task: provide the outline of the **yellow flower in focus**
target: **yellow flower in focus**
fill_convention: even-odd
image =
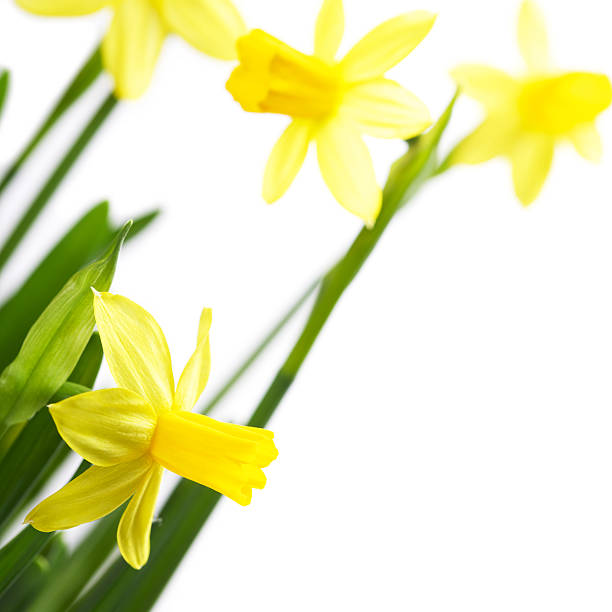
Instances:
[[[253,488],[263,488],[267,480],[262,469],[278,456],[272,432],[262,429],[219,422],[206,416],[190,412],[207,383],[210,369],[209,329],[211,322],[211,311],[204,308],[200,321],[196,348],[182,373],[175,391],[170,355],[163,333],[151,315],[138,305],[124,297],[107,293],[94,294],[94,313],[109,368],[119,388],[94,391],[72,397],[48,407],[59,432],[69,447],[94,465],[35,507],[24,520],[38,530],[46,532],[70,528],[105,516],[131,498],[118,526],[117,541],[124,559],[134,568],[140,569],[148,560],[150,531],[163,468],[215,490],[242,505],[250,504]]]
[[[228,81],[227,88],[246,111],[289,115],[292,121],[275,146],[268,161],[264,177],[263,198],[271,204],[285,193],[300,169],[311,141],[316,141],[319,166],[326,184],[339,203],[370,226],[374,224],[381,208],[382,194],[376,179],[370,155],[361,137],[362,133],[384,138],[410,138],[419,134],[431,125],[430,113],[421,101],[394,81],[384,78],[384,73],[405,58],[425,37],[436,19],[430,12],[416,11],[402,15],[381,24],[354,46],[341,61],[334,60],[344,31],[342,0],[324,0],[316,25],[314,55],[303,54],[261,30],[254,30],[237,41],[239,64]]]
[[[201,52],[216,58],[227,60],[236,59],[236,39],[247,31],[240,15],[230,0],[15,0],[23,9],[36,14],[46,16],[79,16],[93,13],[107,7],[114,11],[112,22],[102,44],[102,55],[105,68],[115,79],[115,94],[120,98],[133,99],[142,95],[149,85],[156,62],[166,35],[176,33]]]
[[[588,160],[596,161],[600,159],[602,146],[595,124],[595,118],[612,103],[612,90],[608,76],[583,72],[561,72],[553,68],[550,59],[544,20],[537,6],[529,0],[525,0],[521,6],[518,24],[518,40],[521,53],[527,65],[527,75],[515,78],[498,69],[477,65],[461,65],[451,73],[463,92],[479,101],[485,109],[486,117],[483,123],[470,135],[460,143],[451,156],[449,162],[475,164],[487,161],[497,156],[505,156],[511,161],[514,186],[517,196],[525,206],[533,202],[541,190],[552,163],[555,144],[564,141],[571,142],[579,154]]]

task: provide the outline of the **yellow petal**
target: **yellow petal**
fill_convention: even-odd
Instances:
[[[201,314],[196,348],[184,369],[179,380],[174,402],[174,408],[181,410],[191,410],[200,396],[206,385],[209,377],[211,364],[210,353],[209,332],[212,319],[212,309],[205,308]]]
[[[237,59],[236,40],[248,31],[240,14],[230,0],[164,0],[162,4],[162,12],[169,27],[192,45],[202,52],[214,57],[227,60]]]
[[[35,529],[45,532],[71,528],[84,523],[96,520],[108,514],[118,507],[131,496],[138,486],[142,478],[151,467],[152,461],[147,455],[133,461],[109,467],[92,466],[79,476],[68,483],[61,489],[38,504],[26,517],[25,522],[31,524]]]
[[[97,11],[109,5],[109,0],[17,0],[17,4],[26,11],[36,14],[46,16],[77,16],[86,15]]]
[[[267,203],[272,203],[281,197],[290,186],[302,165],[304,161],[312,135],[312,125],[311,121],[298,119],[292,121],[276,143],[271,153],[266,166],[263,184],[263,196]]]
[[[107,389],[76,395],[56,404],[50,405],[49,409],[61,436],[72,449],[86,460],[98,466],[108,466],[136,459],[147,452],[154,432],[157,416],[152,407],[139,395],[124,389]]]
[[[317,155],[322,175],[328,187],[338,202],[350,212],[358,216],[369,226],[373,225],[380,211],[382,203],[382,192],[378,185],[370,155],[356,127],[348,122],[335,120],[327,123],[316,133]]]
[[[515,117],[507,115],[491,115],[473,132],[458,144],[451,154],[450,163],[455,164],[459,163],[472,164],[477,164],[485,162],[497,156],[510,153],[518,135],[518,125]]]
[[[103,60],[105,67],[115,79],[115,93],[120,98],[132,99],[140,97],[149,85],[166,32],[158,12],[150,0],[120,0],[116,5],[115,12],[111,25],[102,45]]]
[[[511,155],[513,178],[516,193],[523,205],[528,205],[534,201],[540,192],[551,167],[554,151],[554,141],[550,136],[539,134],[524,134],[516,141]]]
[[[381,24],[368,34],[351,49],[341,62],[344,78],[348,81],[360,81],[380,76],[403,59],[421,42],[431,29],[436,18],[435,14],[425,11],[414,11],[391,19]]]
[[[602,143],[600,135],[594,123],[589,123],[581,125],[574,129],[570,135],[570,139],[576,150],[584,159],[594,162],[600,162],[603,151]]]
[[[328,61],[333,61],[342,40],[344,29],[344,13],[342,0],[324,0],[323,4],[317,18],[315,33],[315,40],[314,53],[321,59]]]
[[[422,101],[395,82],[387,79],[380,78],[364,82],[351,87],[345,94],[340,110],[342,115],[356,122],[364,133],[381,138],[395,138],[408,139],[421,133],[430,126],[432,122],[429,111]]]
[[[170,355],[166,341],[162,331],[152,316],[137,304],[122,296],[108,293],[94,294],[94,312],[104,351],[110,370],[118,386],[136,393],[144,397],[155,410],[169,409],[173,404],[174,386]]]
[[[117,535],[118,546],[125,561],[135,569],[141,569],[148,560],[150,549],[150,532],[157,498],[164,469],[157,465],[153,465],[146,476],[142,478],[140,483],[121,518],[118,528]]]
[[[451,75],[461,89],[463,93],[477,100],[489,109],[512,103],[518,94],[518,84],[515,79],[503,71],[483,65],[471,64],[463,64],[451,71]]]
[[[531,0],[524,0],[520,9],[518,23],[518,41],[520,50],[530,72],[541,73],[549,70],[551,63],[550,59],[548,38],[544,18],[538,6]]]

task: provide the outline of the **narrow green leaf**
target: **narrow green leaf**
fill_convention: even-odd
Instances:
[[[24,529],[0,550],[0,594],[7,590],[11,585],[21,574],[33,562],[43,549],[56,534],[42,534],[29,526]]]
[[[150,212],[145,214],[140,217],[134,218],[132,227],[126,239],[129,240],[133,238],[139,234],[145,229],[158,217],[161,212],[158,208]]]
[[[92,260],[113,237],[113,230],[110,225],[108,217],[109,206],[106,201],[94,207],[79,220],[52,249],[17,292],[0,308],[0,372],[14,360],[30,328],[43,311],[72,275]]]
[[[2,70],[0,73],[0,115],[2,114],[3,108],[6,100],[9,87],[10,77],[10,73],[6,70]]]
[[[75,274],[64,286],[31,328],[16,359],[6,368],[0,377],[0,422],[6,426],[30,419],[66,380],[74,368],[89,339],[94,326],[92,287],[102,291],[108,290],[113,277],[120,248],[131,225],[129,221],[120,232],[108,250],[102,257]]]
[[[347,252],[325,276],[309,317],[299,338],[248,422],[250,426],[264,427],[276,410],[336,304],[374,248],[393,216],[434,172],[437,146],[450,117],[455,100],[454,98],[440,119],[430,132],[413,144],[402,160],[394,168],[385,189],[381,213],[373,229],[363,228]],[[174,572],[220,498],[220,494],[183,479],[174,489],[161,513],[161,522],[151,533],[151,551],[148,563],[139,571],[133,570],[121,559],[116,560],[74,607],[75,612],[87,612],[94,609],[98,612],[124,612],[150,609]]]
[[[92,389],[96,380],[103,358],[103,350],[101,340],[98,332],[96,331],[91,336],[73,371],[69,377],[69,382],[81,385]]]
[[[0,250],[0,270],[2,270],[35,221],[48,203],[68,173],[77,161],[92,139],[110,115],[118,101],[113,94],[109,94],[84,127],[68,150],[64,155],[29,205],[24,211],[21,217],[6,239]]]
[[[56,455],[60,453],[63,442],[57,432],[47,408],[39,411],[28,423],[9,450],[0,466],[0,474],[3,484],[0,494],[0,534],[9,525],[13,518],[15,511],[19,509],[25,498],[35,484],[41,468]]]
[[[47,409],[38,410],[34,417],[28,421],[0,463],[0,482],[4,483],[0,491],[0,534],[11,524],[20,513],[24,513],[24,508],[36,495],[69,454],[70,450],[61,438]],[[66,382],[53,396],[52,401],[57,402],[72,396],[89,391],[93,385],[102,360],[102,348],[98,333],[94,333],[70,376],[70,381]]]
[[[0,597],[0,609],[4,612],[21,612],[33,601],[37,594],[43,589],[51,574],[52,568],[64,564],[69,557],[69,552],[60,534],[51,540],[34,560],[26,569]]]
[[[45,533],[35,530],[30,525],[23,529],[10,541],[0,549],[0,597],[31,564],[50,542],[57,536],[57,532]],[[53,398],[55,402],[75,394],[89,391],[89,389],[75,383],[65,383]],[[82,462],[71,478],[75,478],[87,468],[87,462]],[[39,414],[44,414],[44,411],[39,411]]]
[[[36,597],[28,608],[28,612],[63,612],[69,609],[70,605],[116,547],[116,534],[119,522],[126,505],[124,504],[112,513],[99,521],[96,526],[81,542],[70,556],[66,559],[53,565]]]
[[[11,512],[5,518],[3,509],[6,493],[0,491],[0,534],[4,524],[10,524],[21,513],[25,513],[44,486],[64,462],[70,454],[70,450],[60,437],[53,423],[41,433],[36,432],[35,422],[39,414],[46,412],[43,408],[25,426],[19,438],[19,444],[32,449],[32,456],[28,457],[29,473],[25,473],[24,465],[20,466],[8,455],[5,463],[0,460],[0,475],[5,474],[5,491],[20,491],[19,503],[7,504]],[[102,349],[99,335],[95,331],[68,382],[63,385],[51,400],[57,402],[77,394],[87,392],[93,387],[102,359]],[[11,460],[16,473],[12,472]],[[45,449],[51,449],[50,454],[46,453]],[[57,446],[54,450],[53,440]]]
[[[0,193],[2,193],[38,145],[57,122],[81,96],[99,76],[102,71],[102,61],[100,47],[97,47],[77,73],[63,94],[51,110],[40,127],[28,142],[16,159],[6,171],[0,181]]]

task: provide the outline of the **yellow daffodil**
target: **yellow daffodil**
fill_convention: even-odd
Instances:
[[[461,65],[451,73],[463,92],[479,101],[485,109],[486,117],[483,123],[454,150],[449,163],[481,163],[497,156],[506,156],[511,162],[514,186],[517,196],[524,205],[528,205],[538,196],[551,166],[555,144],[564,140],[572,143],[579,154],[588,160],[597,161],[601,155],[601,141],[595,125],[595,118],[612,103],[612,91],[609,80],[605,75],[582,72],[561,72],[552,67],[543,17],[534,2],[527,0],[521,5],[518,24],[518,40],[521,53],[527,66],[527,74],[515,78],[500,70],[480,65]]]
[[[384,78],[384,73],[405,58],[426,37],[436,17],[425,10],[407,13],[381,24],[354,46],[341,61],[334,60],[344,31],[342,0],[325,0],[316,23],[314,55],[303,54],[261,30],[254,30],[237,41],[239,64],[228,81],[227,88],[246,111],[289,115],[292,121],[275,146],[268,161],[264,177],[263,198],[271,204],[284,194],[302,165],[310,142],[315,140],[320,169],[327,186],[340,204],[370,225],[374,223],[380,210],[382,197],[369,153],[361,137],[362,133],[384,138],[409,138],[421,133],[431,124],[429,112],[421,101],[394,81]]]
[[[166,35],[175,32],[197,49],[208,55],[225,60],[236,59],[236,39],[247,31],[242,18],[230,0],[15,0],[23,9],[36,14],[46,16],[79,16],[93,13],[104,8],[111,8],[115,13],[102,46],[102,55],[105,68],[115,79],[115,92],[118,97],[131,99],[139,97],[149,85],[156,62]]]
[[[25,519],[37,529],[46,532],[69,528],[103,517],[131,498],[119,524],[117,535],[120,551],[127,562],[137,570],[145,564],[149,555],[149,536],[163,468],[218,491],[242,505],[251,503],[252,488],[263,488],[267,481],[262,469],[278,456],[272,432],[262,429],[219,422],[203,415],[190,412],[207,383],[210,369],[209,329],[211,322],[211,311],[204,308],[200,321],[196,348],[182,373],[175,391],[170,356],[164,335],[152,316],[138,305],[123,296],[97,292],[94,296],[94,313],[108,365],[119,388],[94,391],[75,396],[53,405],[49,409],[61,436],[72,449],[94,465],[36,506]]]

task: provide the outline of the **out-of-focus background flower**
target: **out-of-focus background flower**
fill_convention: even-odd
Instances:
[[[609,610],[612,536],[612,114],[599,121],[606,153],[599,167],[580,160],[569,146],[557,152],[552,172],[537,203],[525,210],[515,198],[507,165],[501,158],[482,166],[458,168],[429,185],[395,221],[357,281],[345,295],[271,425],[281,456],[268,470],[268,485],[246,509],[224,500],[160,600],[155,610],[308,610],[312,609],[513,610]],[[232,66],[198,54],[176,37],[167,41],[149,93],[136,103],[123,103],[65,183],[9,266],[0,295],[4,299],[61,233],[94,202],[109,198],[116,216],[128,217],[160,204],[164,216],[122,254],[113,289],[150,309],[168,335],[178,373],[190,353],[202,305],[213,307],[211,393],[297,294],[345,248],[361,224],[334,203],[317,170],[313,154],[283,200],[268,207],[260,197],[262,173],[270,149],[286,123],[280,116],[254,117],[243,112],[223,87]],[[404,11],[420,8],[439,12],[439,20],[426,40],[391,75],[425,101],[437,116],[454,91],[448,71],[459,62],[485,63],[514,71],[522,67],[514,33],[519,0],[442,0],[361,2],[347,0],[344,51],[377,23]],[[12,90],[0,128],[0,163],[7,164],[58,93],[103,34],[109,15],[49,20],[30,16],[6,1],[0,7],[0,64],[12,70]],[[562,68],[612,73],[611,6],[600,0],[583,0],[579,4],[542,0],[555,59]],[[237,2],[250,27],[260,27],[309,52],[318,0]],[[216,414],[225,419],[240,419],[253,409],[299,328],[295,324]],[[100,97],[100,82],[35,156],[29,176],[43,177]],[[0,202],[0,236],[5,236],[40,183],[19,180]],[[479,108],[468,99],[460,101],[443,146],[447,149],[479,122]],[[381,183],[389,164],[402,150],[401,143],[369,140]],[[113,386],[105,368],[97,387]]]

